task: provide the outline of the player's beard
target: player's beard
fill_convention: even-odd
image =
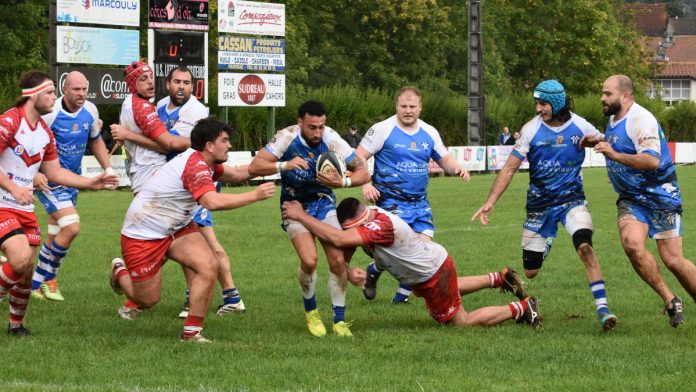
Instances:
[[[603,104],[603,112],[605,116],[611,116],[616,114],[620,111],[622,107],[620,102],[616,101],[613,102],[605,104]]]

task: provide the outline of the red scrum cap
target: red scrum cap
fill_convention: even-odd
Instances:
[[[136,82],[139,77],[145,73],[152,72],[152,68],[146,63],[142,62],[134,62],[126,67],[124,74],[127,85],[129,89],[132,94],[137,94],[137,89]]]

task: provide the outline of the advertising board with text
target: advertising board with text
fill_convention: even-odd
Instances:
[[[259,35],[285,36],[285,4],[260,2],[229,0],[218,0],[218,31],[221,33],[233,33]]]
[[[207,89],[208,79],[208,68],[207,41],[208,33],[196,31],[184,31],[148,29],[148,60],[154,66],[155,76],[155,96],[158,100],[168,95],[166,88],[166,78],[170,71],[180,65],[185,65],[190,69],[193,77],[193,94],[200,102],[208,103],[208,93]]]
[[[140,0],[57,0],[56,5],[56,19],[58,22],[91,24],[100,24],[139,27],[140,5]]]
[[[60,99],[62,95],[62,87],[68,73],[72,71],[78,71],[85,75],[88,81],[88,90],[87,99],[95,104],[121,104],[129,93],[128,88],[124,80],[124,68],[97,68],[75,67],[66,67],[60,66],[56,68],[56,74],[58,81],[56,93]]]
[[[56,46],[57,62],[62,63],[93,64],[126,65],[139,59],[139,32],[135,30],[77,27],[70,26],[57,26],[57,41]]]
[[[282,72],[285,70],[285,39],[280,39],[264,38],[233,36],[218,36],[218,70],[269,71]]]
[[[233,73],[220,73],[218,76],[218,102],[219,106],[246,106],[269,107],[280,107],[285,106],[285,75],[279,74],[255,74]]]
[[[208,5],[208,0],[180,0],[176,1],[168,0],[150,0],[148,12],[148,28],[163,28],[208,31],[209,11]]]

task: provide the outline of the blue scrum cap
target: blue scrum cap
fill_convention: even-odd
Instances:
[[[563,85],[556,80],[545,80],[537,85],[533,93],[534,99],[550,104],[552,108],[552,114],[555,115],[566,105],[566,96]]]

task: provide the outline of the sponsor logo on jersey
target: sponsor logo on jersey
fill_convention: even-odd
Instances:
[[[25,148],[20,144],[19,144],[14,148],[13,152],[14,150],[15,155],[20,156],[25,152]]]
[[[580,139],[580,137],[576,135],[572,135],[574,136],[570,136],[572,137],[570,138],[573,145],[577,145]]]
[[[424,142],[421,144],[424,150],[428,150],[429,146],[430,145],[426,142]]]

